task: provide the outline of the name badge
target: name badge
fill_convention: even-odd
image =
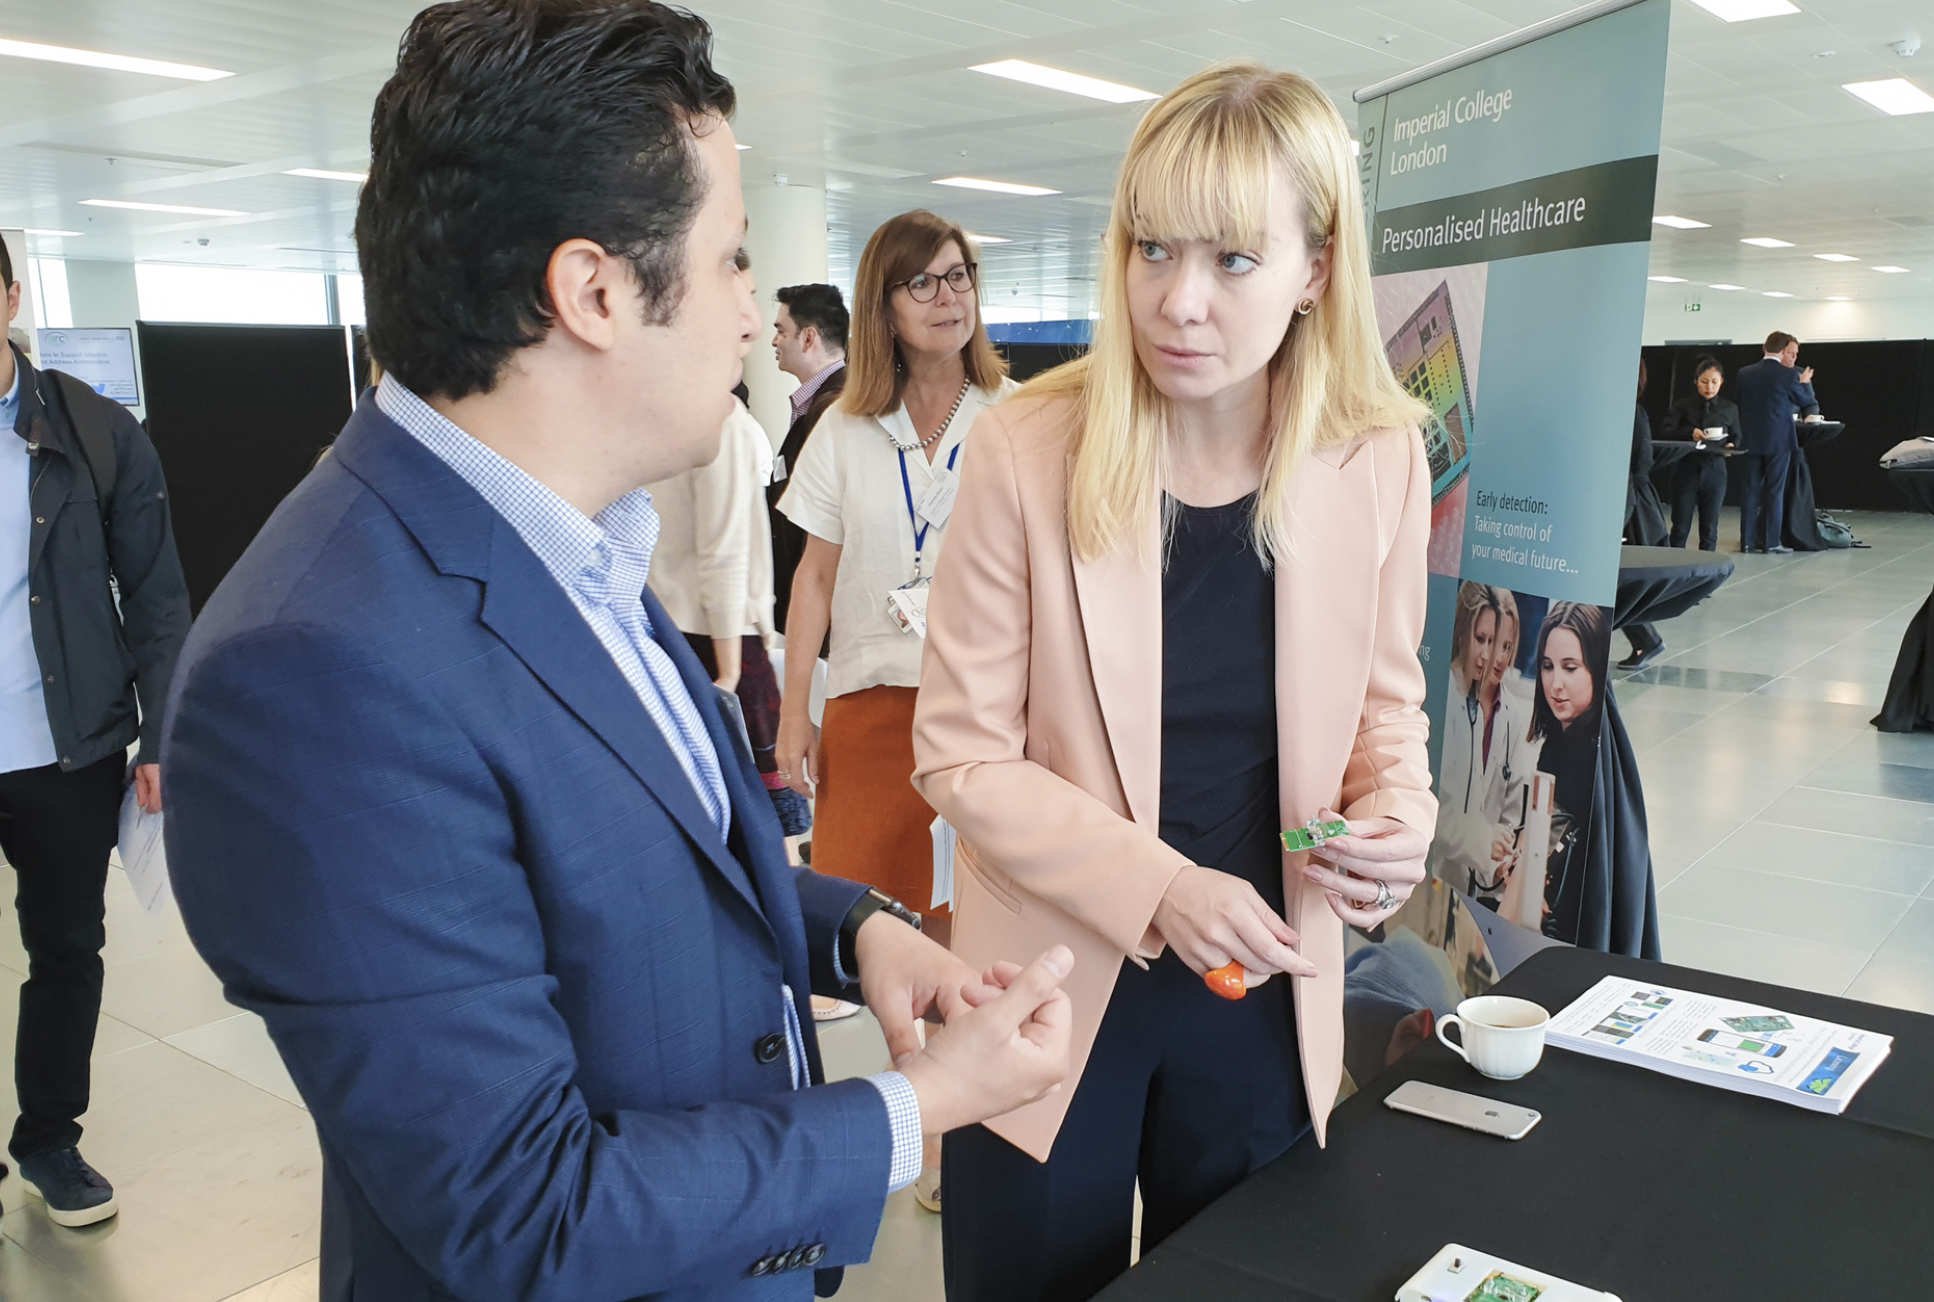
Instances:
[[[918,578],[890,592],[887,603],[888,613],[903,633],[923,640],[927,634],[927,617],[931,580],[927,578]]]
[[[789,471],[785,457],[778,454],[775,458],[772,476],[770,482],[776,484],[785,481],[788,477]]]
[[[959,488],[959,478],[957,472],[941,467],[933,469],[931,483],[914,508],[920,518],[931,525],[945,528],[957,499]]]

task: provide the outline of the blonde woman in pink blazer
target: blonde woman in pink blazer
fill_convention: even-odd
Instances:
[[[1363,213],[1347,130],[1328,97],[1306,79],[1245,64],[1214,68],[1179,86],[1144,117],[1123,164],[1100,275],[1103,308],[1089,357],[1042,379],[978,421],[935,590],[915,725],[916,787],[961,833],[952,947],[978,970],[1028,960],[1052,943],[1073,948],[1074,1075],[1059,1094],[947,1139],[943,1168],[945,1261],[949,1302],[1086,1298],[1129,1265],[1135,1184],[1144,1197],[1143,1252],[1314,1126],[1319,1143],[1342,1070],[1343,927],[1385,920],[1420,882],[1434,817],[1418,649],[1424,623],[1431,476],[1415,426],[1421,410],[1389,373],[1372,311]],[[1280,832],[1340,811],[1350,830],[1314,855],[1283,853]],[[1246,998],[1217,998],[1203,975],[1234,961],[1246,969]]]

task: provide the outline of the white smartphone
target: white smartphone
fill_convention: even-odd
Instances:
[[[1424,1269],[1411,1278],[1396,1294],[1396,1302],[1620,1302],[1616,1295],[1586,1288],[1453,1243],[1443,1248]]]
[[[1542,1115],[1537,1111],[1417,1081],[1412,1079],[1401,1085],[1384,1100],[1387,1107],[1510,1140],[1520,1139],[1539,1123]]]

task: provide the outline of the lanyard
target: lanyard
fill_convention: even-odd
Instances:
[[[915,543],[915,578],[920,576],[925,543],[932,523],[922,524],[918,516],[911,490],[910,476],[907,466],[907,453],[905,449],[899,449],[899,459],[906,505]],[[948,457],[947,470],[951,472],[954,468],[963,444],[958,442]]]

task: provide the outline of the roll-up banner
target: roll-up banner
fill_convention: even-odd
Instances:
[[[1357,93],[1376,309],[1394,370],[1429,410],[1423,426],[1434,480],[1429,623],[1423,648],[1441,812],[1430,863],[1438,878],[1515,922],[1565,942],[1578,938],[1611,640],[1611,621],[1635,417],[1642,325],[1666,66],[1669,0],[1619,0],[1591,5]]]

